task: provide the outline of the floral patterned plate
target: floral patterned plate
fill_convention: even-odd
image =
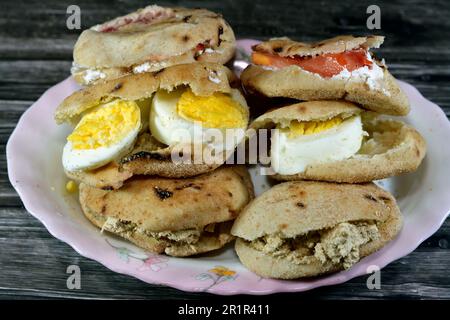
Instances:
[[[60,102],[79,87],[69,78],[48,90],[23,114],[7,144],[8,177],[29,212],[43,223],[52,235],[70,245],[81,255],[97,261],[113,271],[133,276],[149,283],[166,285],[187,291],[207,291],[213,293],[227,295],[243,293],[250,294],[263,294],[309,290],[317,287],[338,284],[371,271],[374,265],[381,268],[389,263],[406,255],[437,230],[447,216],[450,208],[450,185],[448,181],[450,156],[450,149],[446,147],[450,138],[450,125],[445,115],[438,106],[427,100],[411,85],[400,82],[401,87],[409,97],[412,108],[411,112],[404,120],[413,125],[423,134],[428,143],[428,154],[417,172],[378,182],[394,194],[404,215],[404,227],[397,238],[380,251],[364,259],[347,271],[309,280],[281,281],[262,278],[245,269],[240,263],[231,246],[217,252],[195,258],[175,258],[146,252],[127,242],[106,233],[102,234],[83,216],[75,195],[66,194],[64,186],[67,181],[61,165],[61,151],[70,128],[56,125],[53,119],[53,112]],[[238,59],[235,64],[237,73],[245,67],[253,40],[239,40]],[[251,170],[258,195],[269,186],[265,178],[257,175],[257,168],[252,166]]]

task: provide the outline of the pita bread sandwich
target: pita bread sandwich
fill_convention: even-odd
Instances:
[[[62,163],[68,177],[95,187],[106,189],[119,189],[124,181],[137,174],[156,175],[173,178],[188,177],[211,171],[223,164],[244,137],[248,124],[249,116],[247,104],[239,90],[233,88],[235,77],[229,69],[221,65],[206,63],[194,63],[173,66],[156,73],[147,73],[135,74],[97,84],[76,92],[64,100],[58,107],[55,113],[56,123],[71,123],[74,128],[67,138],[67,142],[63,150]]]
[[[423,138],[415,129],[400,121],[385,119],[374,113],[365,111],[350,102],[321,100],[297,103],[270,111],[260,116],[252,122],[249,129],[276,129],[271,131],[270,157],[271,167],[275,173],[274,178],[280,180],[318,180],[334,182],[361,183],[385,178],[403,173],[415,171],[423,160],[426,152],[426,144]]]
[[[235,48],[235,39],[233,31],[226,21],[219,14],[203,9],[167,8],[151,5],[132,13],[92,27],[82,32],[74,48],[72,74],[77,82],[83,85],[90,85],[98,82],[116,78],[129,74],[147,72],[154,72],[173,65],[191,63],[196,61],[223,64],[227,62],[234,56]]]
[[[244,87],[250,93],[255,93],[268,97],[284,97],[307,101],[316,100],[331,100],[342,99],[356,103],[368,110],[391,115],[406,115],[409,111],[409,102],[394,78],[389,72],[384,62],[376,59],[369,49],[378,47],[385,41],[383,36],[366,36],[362,37],[346,36],[339,36],[334,38],[314,43],[307,43],[297,42],[287,38],[278,38],[263,42],[253,47],[252,64],[245,69],[241,76]]]
[[[225,166],[212,172],[192,178],[182,179],[173,179],[141,176],[132,178],[119,190],[107,191],[91,187],[85,184],[80,184],[80,201],[83,212],[90,221],[103,231],[107,231],[124,238],[145,249],[157,253],[163,253],[173,256],[188,256],[202,253],[218,249],[234,239],[230,232],[232,222],[237,216],[245,205],[253,198],[253,187],[247,169],[243,166]]]
[[[237,237],[235,248],[241,262],[250,270],[263,277],[285,279],[291,279],[315,276],[350,268],[361,259],[380,249],[396,237],[402,226],[402,218],[394,197],[389,193],[373,184],[341,184],[306,181],[284,182],[276,185],[252,201],[237,218],[230,232]]]

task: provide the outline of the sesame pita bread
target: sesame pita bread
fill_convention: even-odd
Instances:
[[[74,66],[71,71],[78,83],[88,85],[98,82],[116,78],[131,73],[154,72],[170,66],[195,62],[206,62],[224,64],[233,57],[235,50],[235,39],[233,31],[228,24],[219,14],[203,9],[167,8],[151,5],[132,13],[92,27],[82,32],[74,48]]]

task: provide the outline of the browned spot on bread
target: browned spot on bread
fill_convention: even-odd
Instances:
[[[377,199],[373,196],[369,194],[365,194],[364,197],[369,200],[372,201],[377,202]]]
[[[170,191],[166,189],[161,188],[157,186],[155,186],[154,189],[155,193],[160,199],[161,200],[165,200],[173,195],[173,192]]]
[[[107,191],[112,191],[114,188],[111,186],[105,186],[100,189]]]
[[[186,184],[185,184],[181,186],[175,188],[175,190],[180,190],[191,187],[195,184],[191,183],[188,183]]]
[[[182,38],[182,39],[184,42],[188,42],[190,38],[189,35],[184,35]]]
[[[233,193],[228,191],[228,193],[229,197],[233,197]]]
[[[104,204],[101,209],[101,214],[104,215],[106,211],[106,204]]]
[[[193,15],[188,15],[183,18],[183,22],[188,23],[186,22],[190,22],[189,21],[192,16]]]
[[[304,208],[307,206],[305,204],[301,202],[297,202],[296,205],[297,206],[300,208]]]

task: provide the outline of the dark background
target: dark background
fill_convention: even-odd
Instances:
[[[46,89],[69,76],[73,46],[80,31],[66,29],[66,7],[72,3],[81,7],[82,29],[153,3],[142,1],[60,1],[52,0],[30,1],[0,1],[0,298],[46,298],[67,297],[90,298],[170,298],[200,299],[212,295],[185,293],[166,287],[149,285],[133,278],[114,273],[94,261],[81,257],[69,246],[52,237],[40,222],[26,212],[18,196],[8,181],[5,151],[6,143],[20,116]],[[448,116],[450,112],[450,1],[347,1],[223,0],[219,1],[159,1],[158,4],[205,8],[222,13],[233,28],[237,38],[265,38],[284,35],[304,41],[317,40],[341,34],[366,34],[367,5],[376,4],[381,8],[381,30],[375,32],[387,37],[378,55],[385,58],[393,75],[416,86],[425,97],[441,106]],[[425,242],[414,252],[383,269],[381,274],[382,290],[367,290],[365,277],[356,278],[344,284],[303,293],[282,295],[287,299],[312,298],[328,299],[383,298],[450,298],[450,221],[448,218],[439,231]],[[80,265],[82,275],[82,290],[70,290],[66,288],[66,267],[72,264]]]

